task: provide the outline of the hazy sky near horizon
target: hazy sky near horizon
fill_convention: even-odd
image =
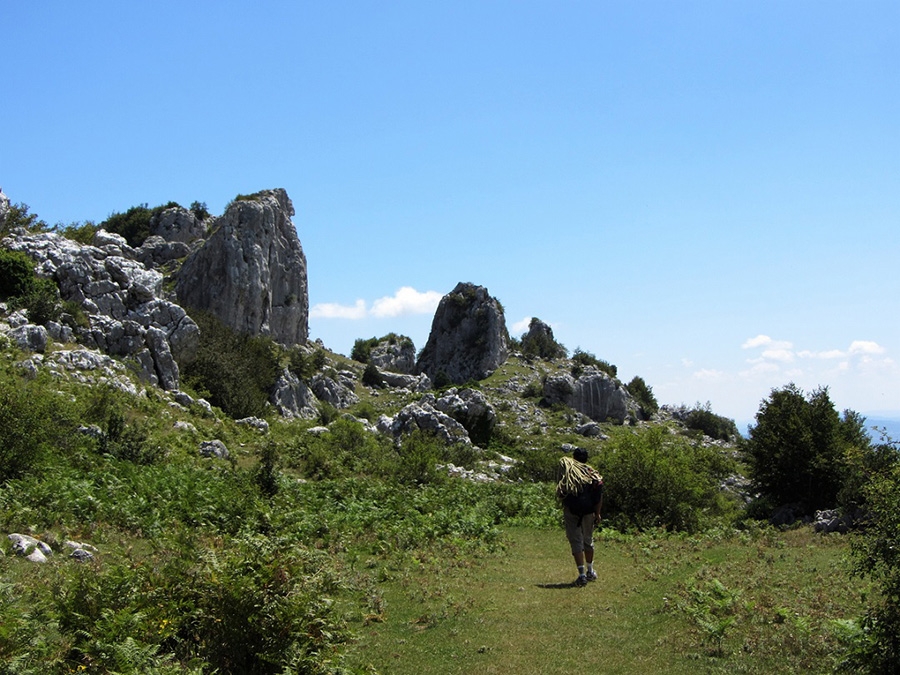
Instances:
[[[519,337],[533,315],[552,325],[558,340],[617,365],[621,379],[643,376],[661,403],[710,402],[714,411],[742,422],[751,420],[772,388],[794,382],[806,391],[826,385],[839,409],[900,414],[900,2],[822,0],[699,2],[232,2],[77,3],[52,1],[0,5],[2,79],[0,185],[13,202],[25,203],[48,223],[99,220],[136,204],[203,201],[217,215],[236,194],[284,186],[297,209],[294,221],[308,260],[312,337],[347,355],[355,339],[402,332],[424,347],[437,301],[461,280],[483,285],[504,304],[510,333]]]

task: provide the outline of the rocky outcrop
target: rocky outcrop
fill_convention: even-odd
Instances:
[[[187,258],[178,274],[175,291],[180,304],[192,308],[209,311],[232,329],[251,335],[263,334],[284,345],[304,344],[308,336],[308,292],[306,259],[290,216],[294,214],[293,205],[283,188],[261,192],[232,202],[223,216],[216,221],[216,228],[203,245]]]
[[[150,221],[150,235],[159,237],[168,242],[176,242],[186,244],[205,237],[207,230],[207,221],[198,219],[192,211],[181,207],[174,207],[165,209],[153,215]]]
[[[10,210],[10,199],[0,190],[0,232],[3,232],[8,214]]]
[[[379,370],[408,375],[414,373],[416,364],[416,352],[414,344],[409,337],[401,336],[395,339],[383,339],[371,349],[369,359]]]
[[[310,387],[317,398],[339,409],[349,408],[359,402],[359,398],[355,392],[355,375],[349,371],[339,371],[336,379],[324,374],[317,374],[310,381]]]
[[[270,396],[270,403],[274,406],[281,416],[287,419],[297,418],[310,420],[318,417],[317,399],[305,382],[300,379],[289,369],[285,368],[276,383]]]
[[[482,392],[475,389],[467,388],[459,390],[452,388],[442,394],[440,398],[435,399],[433,394],[426,395],[422,400],[450,416],[464,426],[472,441],[479,444],[486,444],[489,440],[496,423],[496,415],[493,407]]]
[[[136,259],[147,267],[152,268],[164,265],[172,261],[184,258],[191,253],[191,248],[184,242],[170,242],[159,236],[154,235],[147,238],[144,242],[136,251]]]
[[[85,314],[87,323],[72,323],[72,335],[85,346],[99,349],[111,355],[132,357],[141,365],[145,381],[169,390],[178,389],[179,363],[188,363],[193,357],[199,340],[199,329],[181,307],[163,298],[162,275],[157,271],[148,269],[136,259],[136,253],[121,236],[100,230],[96,235],[92,245],[86,246],[52,233],[30,234],[20,231],[2,241],[4,247],[24,252],[36,261],[36,274],[56,281],[63,300],[75,303]],[[57,337],[68,337],[68,333],[60,326]]]
[[[389,387],[401,389],[406,389],[412,392],[424,392],[433,388],[430,380],[426,374],[414,375],[378,370],[384,384]]]
[[[521,343],[522,353],[528,357],[539,357],[545,359],[565,358],[566,352],[565,348],[556,341],[551,327],[539,319],[532,318],[527,333],[522,336]]]
[[[567,373],[548,376],[543,384],[543,398],[550,405],[561,403],[598,422],[613,421],[622,425],[629,417],[637,417],[637,405],[619,381],[598,370],[592,368],[587,370],[577,379]]]
[[[461,384],[471,380],[484,379],[505,362],[508,356],[508,343],[509,339],[502,307],[496,299],[490,296],[486,288],[469,283],[459,283],[452,292],[442,298],[434,317],[430,334],[416,365],[416,372],[427,374],[437,387],[447,383]]]
[[[435,435],[446,443],[463,443],[471,446],[471,441],[464,426],[445,413],[438,410],[425,400],[421,402],[409,404],[392,417],[382,415],[375,426],[379,432],[392,436],[396,443],[404,436],[419,430],[425,431]]]

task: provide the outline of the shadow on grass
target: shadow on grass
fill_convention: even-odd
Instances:
[[[564,589],[577,588],[576,584],[573,582],[566,582],[564,583],[540,584],[535,584],[538,588],[555,590]]]

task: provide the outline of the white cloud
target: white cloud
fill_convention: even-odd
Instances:
[[[322,318],[333,319],[331,318],[358,320],[364,318],[367,314],[365,302],[359,298],[353,306],[342,305],[335,303],[320,303],[313,306],[310,310],[309,314],[310,318]]]
[[[883,354],[886,350],[876,343],[871,341],[861,341],[857,340],[852,342],[849,348],[850,354],[866,354],[870,355],[877,354]]]
[[[772,343],[772,339],[768,336],[761,334],[753,338],[746,340],[742,345],[742,349],[747,349],[754,348],[766,345]]]
[[[532,317],[528,316],[515,323],[511,327],[513,336],[518,336],[523,333],[527,331],[531,323]]]
[[[371,311],[372,316],[380,318],[387,318],[413,314],[425,314],[434,312],[440,301],[442,295],[435,291],[420,292],[410,286],[405,286],[398,289],[394,296],[388,296],[380,298],[374,301]]]
[[[768,349],[763,351],[762,358],[765,359],[789,363],[794,360],[794,354],[791,350],[783,348],[779,348],[775,349]]]
[[[383,318],[390,318],[414,314],[425,314],[434,312],[441,299],[441,294],[435,291],[420,292],[411,287],[403,286],[392,296],[385,296],[374,301],[370,310],[364,300],[359,299],[351,306],[334,303],[320,303],[313,306],[310,310],[310,318],[339,319],[360,320],[368,317]]]
[[[693,373],[693,379],[709,382],[718,381],[723,379],[726,377],[726,373],[722,371],[713,369],[702,369]]]
[[[846,352],[837,349],[828,350],[819,352],[815,352],[807,350],[800,351],[797,355],[801,358],[812,358],[828,360],[838,359],[846,357]]]

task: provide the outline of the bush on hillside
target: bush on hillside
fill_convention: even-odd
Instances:
[[[168,202],[167,204],[151,208],[145,203],[130,208],[123,213],[113,213],[99,226],[104,229],[123,236],[131,247],[139,247],[150,235],[150,227],[152,218],[168,208],[181,208],[177,202]]]
[[[190,314],[200,328],[200,343],[195,360],[184,369],[184,381],[206,396],[212,404],[219,407],[233,418],[238,419],[251,416],[264,417],[267,411],[269,394],[277,379],[280,368],[278,348],[270,338],[263,336],[250,336],[236,332],[209,313],[195,311]]]
[[[57,285],[52,280],[36,276],[34,262],[23,252],[0,249],[0,299],[7,300],[11,309],[24,309],[30,322],[42,325],[59,318],[63,310]]]
[[[384,388],[385,384],[383,376],[373,362],[370,361],[366,366],[362,375],[361,380],[364,385],[376,388]]]
[[[713,413],[711,409],[711,405],[708,401],[705,405],[698,404],[688,412],[684,420],[685,425],[690,429],[701,432],[710,438],[727,441],[737,438],[740,434],[733,420]]]
[[[551,360],[560,358],[564,358],[568,355],[566,348],[554,339],[551,334],[543,333],[538,333],[532,334],[530,331],[524,335],[513,348],[520,349],[524,357],[528,359],[540,358],[546,360]],[[538,318],[532,317],[530,324],[530,328],[541,323]]]
[[[0,238],[9,234],[15,229],[22,228],[31,233],[48,231],[51,228],[35,214],[29,212],[28,205],[20,203],[10,204],[9,210],[0,230]]]
[[[580,347],[575,349],[572,356],[573,365],[571,371],[573,377],[579,377],[584,371],[585,367],[592,367],[597,369],[613,378],[617,377],[617,367],[603,360],[599,359],[593,354],[583,350]]]
[[[597,462],[597,468],[604,477],[604,514],[618,527],[625,529],[633,527],[640,529],[661,528],[676,530],[697,531],[717,519],[729,515],[733,507],[719,491],[719,480],[734,470],[728,460],[714,448],[706,448],[681,437],[668,434],[664,428],[655,427],[632,434],[618,435],[606,444]]]
[[[70,240],[86,245],[90,245],[96,232],[100,229],[100,226],[90,220],[83,223],[72,223],[63,227],[58,230],[59,234]]]
[[[875,583],[878,593],[874,594],[866,615],[862,622],[863,631],[857,638],[846,665],[855,668],[854,672],[882,673],[896,673],[900,657],[900,460],[900,443],[887,438],[877,448],[875,454],[881,458],[881,466],[871,474],[863,489],[865,504],[865,525],[851,541],[855,572],[870,577]]]
[[[302,380],[308,380],[316,373],[322,370],[326,364],[327,358],[323,349],[317,349],[308,355],[300,346],[295,346],[288,351],[288,368],[296,377]]]
[[[76,412],[71,400],[60,394],[43,378],[23,382],[3,371],[0,375],[0,482],[21,476],[39,467],[46,457],[54,451],[71,452],[86,442],[86,438],[76,432],[78,424]]]
[[[21,296],[28,292],[34,283],[34,262],[25,252],[0,249],[0,300]]]
[[[648,419],[658,411],[659,407],[658,403],[651,389],[640,376],[635,376],[626,386],[627,390],[639,405],[642,419]]]
[[[835,507],[846,476],[848,450],[864,436],[860,433],[861,417],[847,410],[841,420],[825,388],[817,389],[807,396],[792,383],[780,389],[775,389],[761,405],[745,446],[745,453],[754,487],[772,507],[788,504],[799,504],[806,512]]]

